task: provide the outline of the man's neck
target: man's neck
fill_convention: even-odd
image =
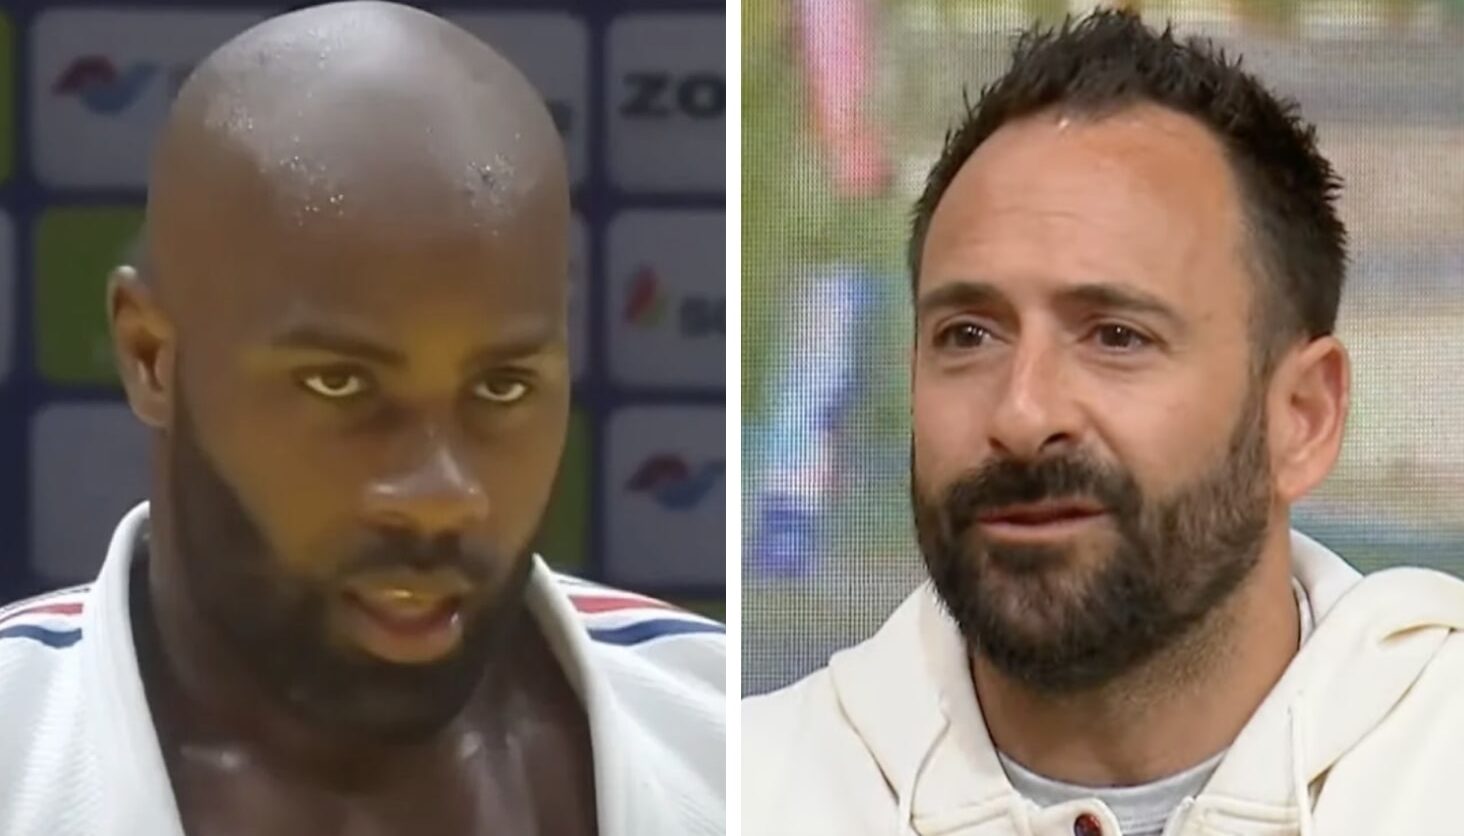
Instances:
[[[1030,770],[1054,780],[1089,786],[1132,786],[1160,779],[1202,762],[1228,747],[1279,679],[1299,647],[1300,623],[1290,576],[1289,555],[1274,552],[1263,556],[1253,575],[1224,604],[1182,638],[1137,669],[1092,690],[1074,694],[1054,695],[1038,692],[994,669],[979,653],[973,656],[972,674],[986,724],[997,748]]]

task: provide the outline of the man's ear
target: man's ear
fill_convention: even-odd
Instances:
[[[171,323],[157,303],[154,292],[131,266],[120,266],[110,274],[107,288],[108,313],[115,357],[122,383],[132,410],[143,423],[158,429],[166,428],[170,420],[173,376],[176,353],[174,332]]]
[[[1288,504],[1293,503],[1318,486],[1331,472],[1340,454],[1350,397],[1350,362],[1345,347],[1334,336],[1326,336],[1311,341],[1287,354],[1277,367],[1272,380],[1268,434],[1273,478],[1278,496]]]

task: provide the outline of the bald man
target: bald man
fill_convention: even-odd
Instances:
[[[120,522],[96,583],[14,605],[0,612],[0,833],[10,836],[321,834],[708,834],[724,832],[724,642],[719,625],[639,596],[553,574],[528,548],[549,497],[565,438],[570,387],[565,338],[569,199],[563,151],[546,107],[521,75],[487,46],[442,20],[399,5],[346,2],[283,15],[242,34],[208,58],[182,88],[157,147],[148,196],[145,268],[118,268],[107,297],[121,375],[132,410],[153,432],[151,499]]]

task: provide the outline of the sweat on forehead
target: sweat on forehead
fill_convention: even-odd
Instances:
[[[511,236],[519,224],[567,221],[569,197],[562,146],[546,106],[525,78],[491,48],[452,24],[409,7],[377,2],[348,2],[310,8],[271,19],[241,34],[208,57],[182,87],[156,149],[148,195],[148,244],[163,280],[176,264],[179,272],[195,273],[201,266],[182,255],[190,250],[218,260],[269,245],[277,237],[345,233],[386,245],[474,234]]]

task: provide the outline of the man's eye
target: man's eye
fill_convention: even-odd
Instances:
[[[529,388],[527,384],[522,381],[506,380],[484,380],[476,384],[473,389],[473,395],[482,400],[502,405],[512,404],[520,400],[528,394]]]
[[[1098,327],[1095,332],[1099,342],[1103,347],[1113,349],[1131,349],[1140,348],[1148,345],[1151,341],[1141,333],[1134,329],[1127,326],[1115,324],[1109,324]]]
[[[300,378],[300,382],[307,390],[326,399],[339,400],[351,398],[365,392],[369,387],[369,383],[363,375],[356,372],[343,370],[330,370],[306,374]]]
[[[936,336],[936,345],[943,348],[978,348],[991,336],[989,331],[981,325],[971,322],[959,322],[943,328]]]

